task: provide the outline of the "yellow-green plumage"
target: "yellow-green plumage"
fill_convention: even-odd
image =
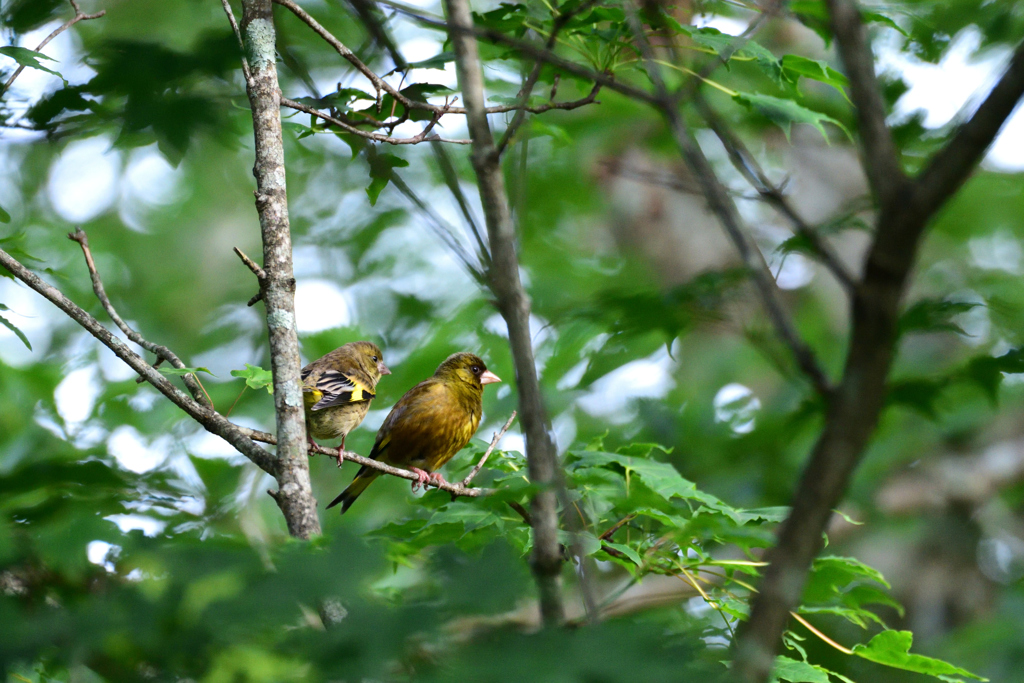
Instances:
[[[394,406],[381,427],[369,457],[393,466],[418,471],[425,481],[426,473],[434,473],[467,444],[479,426],[482,410],[483,384],[500,381],[494,374],[489,372],[481,359],[470,353],[456,353],[440,365],[434,375],[410,389]],[[348,488],[331,503],[328,508],[341,503],[343,513],[378,475],[377,470],[363,466]]]
[[[370,342],[360,341],[346,344],[304,367],[301,374],[307,430],[310,439],[334,439],[340,437],[342,449],[346,435],[363,421],[367,413],[380,377],[391,372],[383,362],[383,355],[379,347]]]

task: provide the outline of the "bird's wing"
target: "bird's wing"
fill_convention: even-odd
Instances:
[[[369,457],[376,459],[388,459],[386,455],[396,436],[400,441],[411,426],[429,424],[433,415],[428,414],[438,409],[437,399],[443,391],[443,386],[429,379],[414,386],[394,405],[379,429],[376,441]]]
[[[330,407],[371,400],[376,396],[365,384],[352,375],[336,370],[327,370],[321,374],[313,385],[308,385],[303,387],[304,392],[309,392],[317,400],[311,407],[311,410],[319,410]],[[303,374],[303,381],[309,376],[308,372]]]
[[[382,425],[370,457],[401,467],[417,466],[431,469],[444,462],[472,437],[472,428],[467,431],[471,417],[463,412],[443,383],[427,380],[409,391],[395,406]]]

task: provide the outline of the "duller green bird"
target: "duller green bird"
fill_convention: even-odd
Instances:
[[[363,421],[375,396],[376,385],[381,377],[392,373],[383,362],[383,355],[378,345],[365,341],[358,341],[345,344],[301,369],[301,377],[308,439],[314,451],[320,451],[313,439],[330,439],[341,438],[340,448],[344,449],[346,435]]]
[[[375,443],[369,457],[390,465],[411,470],[419,476],[418,481],[413,483],[413,490],[429,481],[445,482],[438,470],[469,442],[479,425],[482,411],[483,385],[502,381],[488,370],[482,360],[474,354],[463,352],[452,355],[439,366],[433,376],[413,387],[396,403],[378,431]],[[343,514],[356,499],[379,474],[377,470],[363,466],[351,483],[327,508],[341,504]]]

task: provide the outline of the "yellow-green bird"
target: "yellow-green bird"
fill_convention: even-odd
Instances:
[[[330,439],[341,438],[340,448],[344,449],[346,435],[363,421],[375,396],[376,385],[381,377],[392,373],[383,362],[383,354],[378,346],[368,341],[358,341],[345,344],[301,369],[301,376],[308,440],[315,450],[319,450],[313,439]]]
[[[429,481],[444,482],[443,476],[436,471],[466,445],[478,428],[481,417],[483,385],[502,381],[490,371],[479,357],[471,353],[462,352],[452,355],[439,366],[433,376],[413,387],[396,403],[378,431],[375,443],[369,457],[390,465],[411,470],[419,476],[418,481],[413,483],[413,490]],[[327,508],[342,504],[342,514],[379,474],[377,470],[363,466],[351,483]]]

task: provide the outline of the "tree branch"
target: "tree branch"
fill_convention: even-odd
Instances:
[[[371,140],[395,145],[416,144],[426,141],[468,145],[472,141],[467,139],[450,139],[442,138],[436,135],[429,135],[443,113],[435,113],[431,120],[421,133],[409,138],[398,138],[375,132],[363,130],[321,111],[281,96],[280,101],[281,105],[315,116],[336,126],[349,133]]]
[[[388,83],[365,64],[349,49],[292,0],[272,0],[291,11],[329,44],[347,61],[368,79],[378,93],[378,99],[381,92],[386,92],[407,109],[426,111],[441,115],[450,113],[463,115],[468,114],[468,108],[436,105],[410,99]],[[550,103],[526,109],[532,113],[540,113],[555,109],[571,110],[592,103],[596,95],[596,91],[589,96],[577,101],[561,103]],[[485,108],[486,113],[500,113],[522,109],[516,105],[501,105]],[[445,22],[432,22],[436,28],[447,28]]]
[[[385,474],[413,481],[419,481],[419,475],[407,470],[391,466],[379,461],[368,458],[351,451],[346,451],[318,445],[318,452],[340,461],[350,461]],[[450,493],[456,497],[478,497],[490,494],[493,489],[471,488],[464,483],[438,482],[432,479],[423,486],[432,486]],[[240,432],[254,441],[272,444],[277,444],[277,439],[273,434],[240,426],[234,425]]]
[[[723,123],[718,115],[713,111],[704,98],[698,95],[695,100],[698,110],[722,144],[735,168],[769,205],[789,221],[797,233],[804,238],[837,280],[848,292],[852,292],[855,286],[855,282],[838,257],[812,227],[808,225],[785,197],[780,189],[773,184],[759,164],[754,156],[738,137]]]
[[[275,498],[284,515],[291,535],[305,539],[320,533],[320,525],[311,488],[307,455],[304,411],[299,379],[300,361],[294,307],[295,286],[285,180],[286,176],[280,114],[280,93],[275,62],[276,52],[271,0],[243,0],[242,34],[252,78],[247,88],[253,119],[255,144],[256,207],[259,214],[264,252],[262,262],[267,276],[260,286],[266,308],[275,401],[279,492]]]
[[[916,179],[917,187],[915,209],[931,214],[958,190],[980,160],[1006,121],[1018,105],[1024,93],[1024,42],[1015,52],[1003,76],[968,121],[959,127],[945,147],[939,152]]]
[[[886,123],[885,104],[876,79],[874,58],[856,0],[826,0],[837,45],[850,85],[851,99],[855,103],[861,143],[863,150],[863,162],[870,186],[883,212],[894,203],[907,179],[900,166],[894,141]]]
[[[833,390],[830,381],[820,366],[813,352],[794,328],[782,304],[775,281],[761,252],[748,235],[742,224],[737,208],[678,111],[677,104],[669,94],[662,79],[651,48],[633,6],[627,3],[627,13],[645,61],[647,72],[658,94],[657,105],[665,117],[677,145],[688,167],[701,187],[709,208],[719,219],[749,272],[768,315],[779,336],[790,350],[798,366],[822,396],[828,398]]]
[[[91,278],[94,291],[104,309],[116,325],[130,340],[154,354],[161,361],[166,360],[175,368],[186,368],[185,364],[167,347],[147,341],[137,332],[130,327],[118,314],[111,303],[106,293],[91,253],[86,233],[79,226],[74,233],[69,233],[67,237],[81,246]],[[210,409],[214,408],[212,402],[202,389],[196,378],[190,374],[182,375],[182,380],[196,401]]]
[[[96,19],[104,16],[107,10],[102,10],[93,14],[88,14],[82,13],[76,0],[69,0],[72,7],[75,12],[75,16],[50,33],[35,49],[36,53],[40,51],[56,37],[80,21]],[[26,67],[20,64],[0,89],[0,95],[7,92],[13,83],[20,75]]]
[[[1024,88],[1020,48],[1006,74],[978,111],[912,185],[899,169],[891,136],[884,126],[884,112],[874,79],[873,65],[857,9],[849,0],[829,0],[838,45],[846,65],[862,126],[865,164],[876,195],[882,204],[872,244],[868,252],[863,277],[853,296],[851,339],[842,381],[829,405],[825,425],[801,477],[790,514],[780,528],[778,542],[765,556],[769,563],[753,602],[749,620],[740,626],[732,671],[739,680],[760,683],[768,680],[781,637],[801,597],[811,563],[822,547],[822,534],[841,499],[875,429],[884,404],[887,382],[895,353],[901,302],[926,224],[957,189],[1013,109]]]
[[[69,299],[64,294],[35,275],[5,251],[0,248],[0,264],[13,275],[59,308],[107,347],[130,367],[208,431],[224,439],[264,471],[276,476],[277,469],[275,457],[258,446],[238,427],[216,412],[198,403],[167,380],[167,378],[130,349],[99,322]]]
[[[502,173],[485,109],[483,77],[477,43],[473,35],[473,21],[467,0],[445,0],[450,29],[450,37],[455,50],[458,80],[467,109],[467,121],[472,140],[472,163],[476,173],[487,226],[492,260],[489,275],[499,310],[506,322],[515,367],[521,417],[525,436],[530,480],[545,487],[532,498],[530,515],[534,540],[531,564],[538,587],[543,623],[556,626],[564,620],[564,606],[561,594],[561,574],[562,558],[558,536],[557,495],[554,489],[559,466],[539,385],[529,328],[530,305],[520,280],[515,234]]]
[[[398,3],[386,2],[385,3],[426,26],[449,31],[449,33],[485,39],[496,44],[509,46],[522,54],[547,63],[560,70],[578,76],[642,102],[658,106],[661,102],[656,95],[644,90],[616,80],[612,75],[602,73],[561,57],[553,52],[528,41],[512,37],[494,29],[471,26],[452,26],[444,21],[414,10]],[[488,113],[495,108],[487,108]]]

